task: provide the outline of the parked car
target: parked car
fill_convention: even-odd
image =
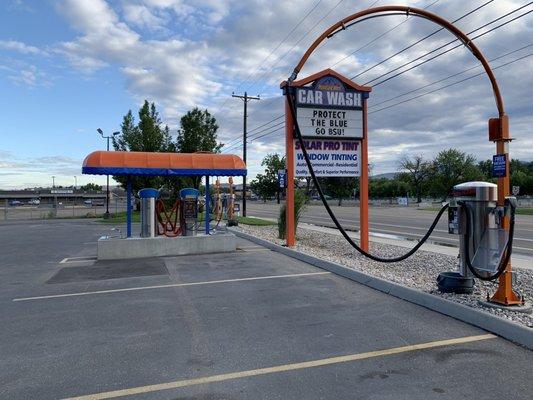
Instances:
[[[40,200],[38,199],[32,199],[27,203],[30,205],[40,205]]]
[[[90,199],[86,200],[85,199],[84,204],[90,206],[92,205],[92,200]]]
[[[19,206],[23,205],[22,201],[16,200],[12,200],[8,203],[12,206]]]

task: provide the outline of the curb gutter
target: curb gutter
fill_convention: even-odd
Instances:
[[[322,260],[313,256],[285,247],[281,246],[234,229],[227,229],[237,236],[255,243],[272,250],[325,270],[393,296],[430,309],[478,327],[533,350],[533,329],[518,324],[500,317],[482,312],[472,308],[425,292],[369,275],[333,262]]]

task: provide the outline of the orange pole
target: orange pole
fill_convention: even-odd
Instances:
[[[514,305],[523,304],[523,302],[512,289],[512,268],[510,260],[504,272],[500,276],[498,289],[491,299],[491,302],[493,302],[505,305]],[[502,207],[505,203],[505,197],[510,196],[510,160],[508,152],[508,142],[505,138],[496,142],[497,155],[506,154],[506,169],[507,173],[505,177],[498,178],[498,205]],[[504,217],[504,229],[509,230],[509,217]]]
[[[286,194],[286,243],[287,247],[294,247],[295,243],[295,231],[294,208],[294,140],[293,136],[294,122],[291,113],[290,107],[287,99],[285,99],[285,128],[286,138],[285,136],[286,146],[287,185]],[[288,85],[284,90],[289,90]]]
[[[368,151],[367,108],[367,100],[363,98],[363,137],[360,143],[361,147],[361,154],[360,167],[361,171],[360,176],[360,247],[365,251],[369,252],[369,231],[368,186]]]

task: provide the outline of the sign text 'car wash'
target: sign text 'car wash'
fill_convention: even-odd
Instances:
[[[322,77],[310,85],[296,88],[296,104],[297,108],[296,117],[303,138],[314,140],[305,140],[305,145],[316,176],[325,177],[358,177],[360,173],[360,141],[363,137],[363,99],[366,94],[349,88],[337,77],[329,75]],[[295,177],[301,177],[310,176],[299,142],[295,139]]]

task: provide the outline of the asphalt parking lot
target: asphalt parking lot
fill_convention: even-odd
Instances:
[[[95,262],[96,240],[102,234],[110,234],[110,225],[75,220],[0,224],[0,338],[0,399],[96,399],[119,398],[150,399],[476,399],[530,399],[533,392],[533,353],[464,323],[376,291],[243,240],[236,253],[112,262]]]

